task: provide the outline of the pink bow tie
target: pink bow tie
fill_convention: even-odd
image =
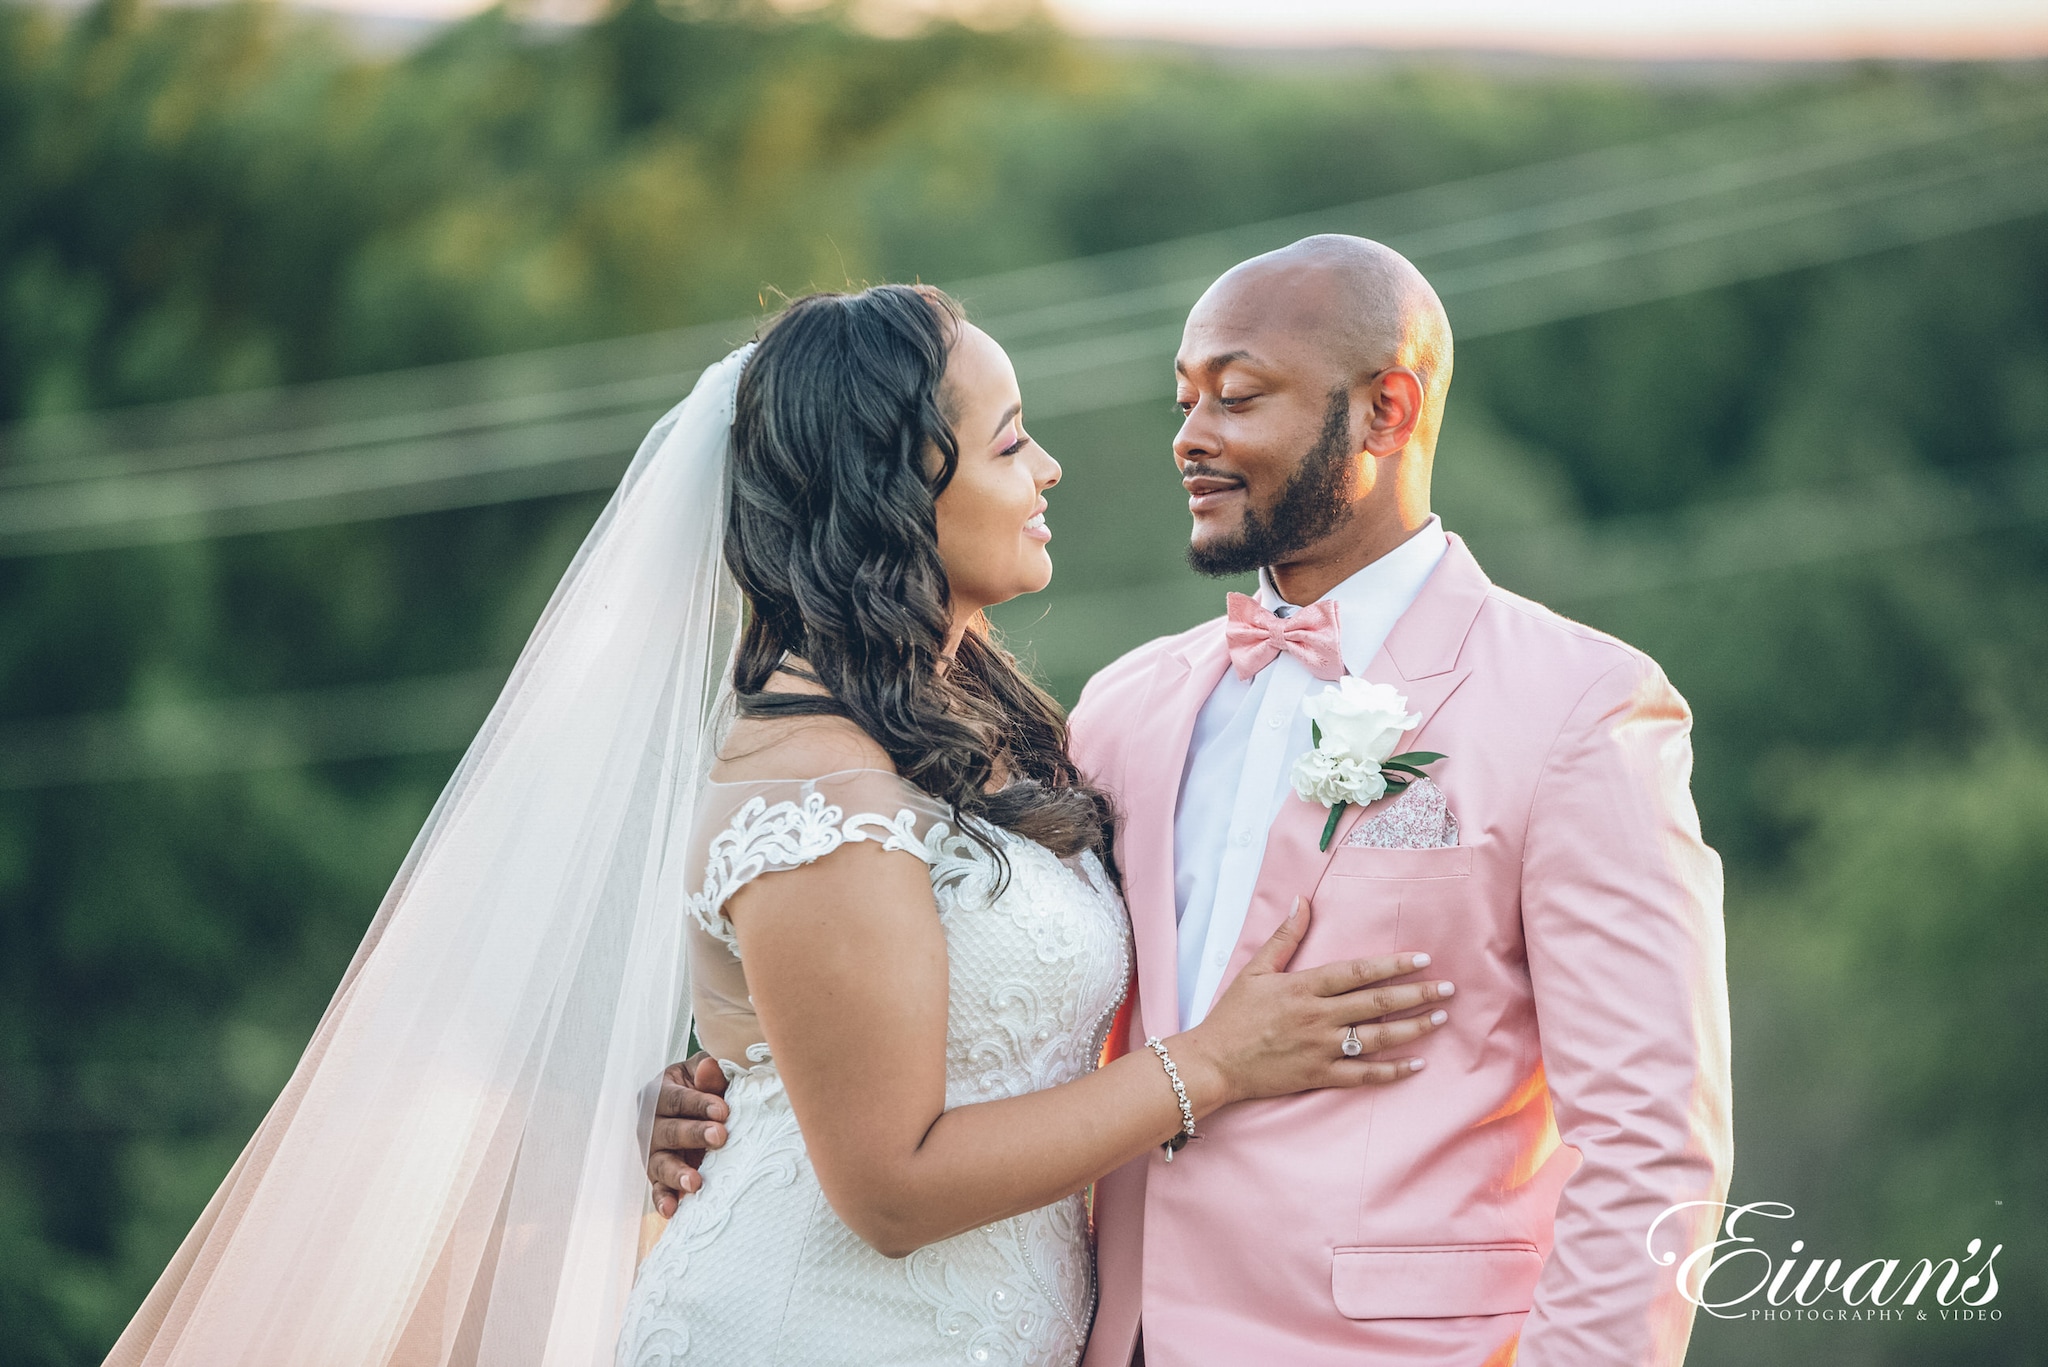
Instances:
[[[1241,679],[1250,680],[1284,651],[1298,657],[1314,677],[1332,682],[1344,676],[1337,603],[1325,600],[1303,608],[1284,620],[1245,594],[1233,592],[1228,595],[1225,637],[1234,669]]]

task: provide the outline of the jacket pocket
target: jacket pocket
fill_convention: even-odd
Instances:
[[[1329,877],[1401,880],[1467,877],[1471,873],[1474,847],[1469,845],[1448,846],[1418,849],[1404,849],[1341,845],[1334,849],[1325,875]]]
[[[1350,1319],[1418,1319],[1481,1316],[1526,1312],[1531,1307],[1543,1260],[1533,1243],[1502,1243],[1398,1247],[1339,1247],[1333,1251],[1333,1293],[1337,1310]]]

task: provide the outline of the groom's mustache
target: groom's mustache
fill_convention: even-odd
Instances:
[[[1192,463],[1181,466],[1181,482],[1188,493],[1195,495],[1217,492],[1230,488],[1244,488],[1247,482],[1241,475],[1209,465]]]

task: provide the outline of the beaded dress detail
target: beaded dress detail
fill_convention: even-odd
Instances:
[[[618,1367],[982,1364],[1063,1365],[1078,1362],[1092,1316],[1095,1285],[1084,1198],[1078,1194],[890,1260],[866,1244],[835,1215],[816,1179],[794,1114],[748,1001],[738,948],[722,909],[729,896],[756,877],[823,859],[849,842],[872,841],[926,863],[949,953],[946,1107],[1009,1097],[1076,1079],[1094,1067],[1130,976],[1130,932],[1122,904],[1093,853],[1066,860],[1008,831],[989,830],[1009,866],[1007,885],[989,852],[959,830],[944,806],[889,772],[853,769],[814,780],[709,784],[690,847],[702,890],[690,900],[694,1003],[699,1037],[728,1075],[729,1140],[704,1160],[704,1189],[686,1199],[638,1271],[618,1347]]]

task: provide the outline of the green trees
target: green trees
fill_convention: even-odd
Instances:
[[[1738,1185],[1752,1199],[1783,1199],[1799,1208],[1797,1229],[1815,1252],[1853,1266],[1872,1258],[1960,1257],[1971,1238],[2005,1249],[1996,1264],[2004,1319],[1997,1324],[1797,1325],[1765,1333],[1785,1360],[1929,1364],[2037,1361],[2040,1333],[2022,1320],[2048,1293],[2032,1244],[2048,1169],[2036,1137],[2048,1116],[2036,1078],[2048,1037],[2042,1004],[2048,943],[2039,909],[2048,874],[2048,760],[2034,743],[1958,750],[1903,787],[1898,764],[1824,763],[1774,784],[1774,805],[1806,829],[1784,879],[1745,898],[1731,941],[1738,1080]],[[1739,1322],[1702,1331],[1702,1362],[1740,1361],[1755,1346],[1757,1328]],[[1747,1284],[1735,1273],[1724,1296]]]
[[[774,289],[916,274],[934,280],[1104,250],[1373,195],[1636,134],[1683,118],[1703,97],[1656,99],[1622,86],[1501,86],[1467,77],[1390,73],[1367,82],[1261,76],[1184,62],[1107,60],[1036,24],[994,33],[938,24],[911,38],[882,39],[851,28],[830,9],[790,18],[761,1],[674,7],[632,0],[588,28],[548,34],[492,10],[397,58],[364,58],[324,26],[259,2],[161,11],[136,0],[108,0],[71,23],[16,5],[1,11],[0,246],[8,305],[0,317],[0,419],[388,368],[749,314]]]
[[[844,260],[826,240],[857,217],[831,194],[840,169],[963,84],[1018,83],[1057,58],[1050,34],[982,35],[955,29],[897,43],[867,37],[825,17],[785,22],[764,6],[734,5],[703,19],[673,20],[649,3],[628,6],[595,27],[550,39],[493,11],[396,60],[367,60],[322,26],[262,3],[164,11],[115,0],[66,25],[46,13],[9,6],[0,25],[8,113],[0,237],[7,263],[0,414],[12,416],[380,369],[751,312],[764,279],[801,280],[872,266],[857,237]]]
[[[876,37],[831,8],[790,16],[759,3],[625,4],[585,28],[540,31],[493,11],[400,54],[366,55],[329,27],[264,4],[166,10],[115,0],[71,17],[0,3],[0,420],[348,375],[752,315],[782,292],[881,278],[951,281],[1357,201],[1861,90],[1966,111],[2040,98],[2037,70],[1842,71],[1730,84],[1383,63],[1270,66],[1084,47],[1041,24]],[[2048,260],[2037,219],[1464,340],[1436,477],[1439,507],[1498,579],[1651,650],[1697,708],[1698,792],[1710,839],[1726,853],[1738,1048],[1739,1196],[1790,1201],[1846,1250],[1943,1251],[1959,1229],[1993,1238],[2046,1199],[2028,1062],[2039,1055],[2048,554],[2039,452],[2048,448]],[[0,560],[0,1364],[97,1361],[280,1084],[453,758],[447,751],[85,784],[22,779],[29,754],[82,755],[78,713],[184,726],[176,703],[504,668],[598,505],[586,493],[294,530]],[[1158,395],[1032,422],[1064,464],[1054,589],[1003,618],[1065,696],[1116,650],[1211,612],[1219,591],[1178,568],[1185,526],[1166,456],[1174,422],[1162,369]],[[1701,1327],[1695,1361],[2028,1361],[2038,1334],[2018,1318],[1976,1339],[1762,1339],[1741,1325]],[[0,504],[49,462],[90,456],[0,435]],[[2038,1265],[2011,1257],[2007,1296],[2039,1295]]]

